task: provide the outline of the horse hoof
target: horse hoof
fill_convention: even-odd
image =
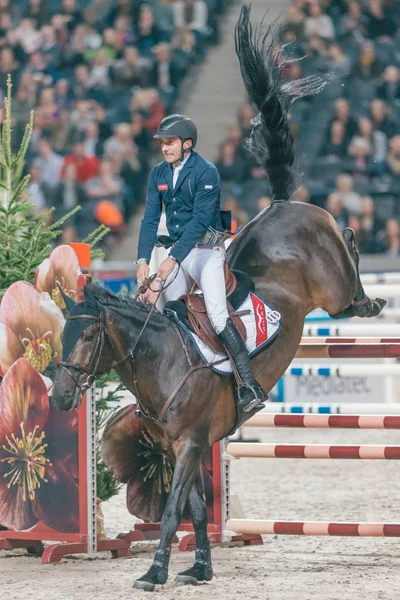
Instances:
[[[175,579],[175,582],[182,585],[197,585],[206,581],[210,581],[213,577],[213,571],[211,565],[203,565],[196,562],[193,567],[183,572],[178,574]]]
[[[199,582],[196,577],[187,575],[180,575],[178,574],[175,578],[175,583],[177,583],[181,585],[198,585]]]
[[[133,585],[134,590],[135,589],[139,589],[143,591],[152,592],[155,590],[155,584],[150,582],[138,580],[136,580]]]

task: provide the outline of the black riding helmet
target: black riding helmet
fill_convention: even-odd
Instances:
[[[166,116],[159,124],[157,132],[153,137],[157,139],[177,137],[181,138],[183,144],[187,140],[192,140],[192,148],[194,148],[197,142],[197,128],[194,122],[186,116],[177,114]]]

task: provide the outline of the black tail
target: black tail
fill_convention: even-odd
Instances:
[[[266,31],[254,30],[249,20],[250,8],[243,5],[235,32],[235,44],[244,83],[247,93],[256,106],[259,112],[252,122],[252,133],[246,144],[248,149],[269,176],[273,201],[289,201],[291,195],[297,187],[298,181],[294,166],[295,156],[291,131],[288,119],[290,105],[295,99],[319,92],[328,81],[319,76],[313,76],[288,83],[284,81],[282,71],[285,61],[279,64],[277,55],[274,51],[275,42],[272,35],[272,26],[268,26]]]

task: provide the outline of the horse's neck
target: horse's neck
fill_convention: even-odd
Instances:
[[[138,359],[143,356],[147,360],[158,357],[163,346],[162,337],[170,324],[165,320],[155,311],[149,316],[148,312],[138,307],[137,310],[133,310],[126,316],[112,310],[108,311],[108,321],[110,325],[108,329],[114,350],[114,356],[116,362],[120,361],[134,350],[135,355]]]

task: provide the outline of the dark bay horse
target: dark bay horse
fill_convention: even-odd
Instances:
[[[135,587],[150,591],[167,580],[171,541],[179,525],[184,508],[188,501],[196,536],[196,559],[193,567],[178,575],[177,581],[194,584],[212,579],[211,553],[207,535],[207,518],[200,467],[201,460],[211,444],[227,435],[235,423],[235,407],[231,377],[217,375],[207,368],[193,371],[176,394],[163,419],[158,419],[169,398],[189,369],[188,358],[195,367],[202,363],[187,336],[179,337],[176,325],[165,316],[128,297],[117,297],[96,285],[85,288],[84,302],[68,301],[69,315],[64,331],[63,359],[54,384],[52,400],[60,410],[68,410],[80,404],[82,394],[93,381],[93,375],[115,369],[124,384],[139,400],[146,426],[167,447],[172,448],[176,461],[170,494],[162,517],[160,543],[149,571],[135,582]],[[271,46],[264,34],[253,33],[247,8],[243,8],[236,30],[236,46],[246,90],[259,110],[250,139],[250,149],[268,174],[272,188],[273,204],[246,226],[229,247],[228,259],[230,267],[245,271],[253,278],[257,292],[282,314],[282,327],[276,342],[255,358],[253,364],[257,378],[266,390],[270,390],[291,363],[300,342],[305,316],[313,309],[321,307],[333,316],[372,316],[378,314],[385,302],[365,297],[358,274],[358,256],[351,230],[343,236],[331,215],[318,207],[289,201],[295,187],[293,142],[288,121],[288,110],[291,99],[301,93],[302,81],[294,82],[293,88],[284,83]],[[302,88],[310,93],[310,81]]]

